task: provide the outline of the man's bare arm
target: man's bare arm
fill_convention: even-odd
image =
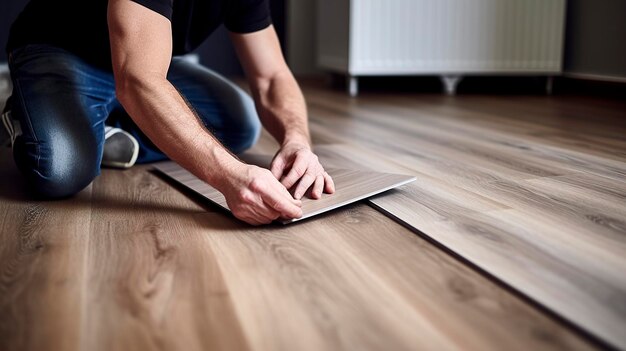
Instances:
[[[140,128],[164,153],[200,178],[214,186],[224,194],[234,214],[252,224],[266,223],[281,216],[291,218],[301,216],[301,211],[284,187],[269,174],[258,167],[244,165],[229,153],[207,130],[191,110],[177,91],[166,78],[172,54],[171,22],[159,14],[129,0],[109,0],[108,20],[117,97],[126,110]]]
[[[247,34],[241,34],[231,33],[231,37],[239,55],[259,111],[260,117],[264,125],[276,140],[281,144],[290,141],[297,141],[310,144],[310,139],[308,127],[305,101],[300,89],[296,82],[283,57],[274,28],[271,26],[258,32]]]
[[[294,196],[299,200],[311,186],[311,195],[315,198],[320,198],[323,191],[330,193],[334,192],[334,184],[331,177],[326,173],[311,149],[311,143],[308,125],[308,118],[305,100],[299,87],[283,57],[274,27],[270,26],[263,30],[248,34],[231,33],[231,37],[239,56],[249,81],[261,120],[264,126],[282,146],[273,161],[271,171],[288,189],[296,185]]]

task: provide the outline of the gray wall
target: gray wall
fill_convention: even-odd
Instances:
[[[218,30],[211,35],[196,51],[200,56],[201,63],[213,69],[222,74],[229,76],[242,76],[243,72],[226,29],[222,25]],[[270,0],[270,8],[272,16],[272,21],[284,51],[286,47],[285,38],[285,0]]]
[[[201,63],[206,66],[226,76],[238,76],[242,75],[242,70],[232,44],[228,36],[228,31],[221,25],[195,52],[199,54]]]
[[[566,72],[584,74],[593,74],[626,78],[626,0],[568,0],[568,6],[565,56],[564,68]]]
[[[286,22],[286,35],[288,50],[287,60],[294,73],[298,75],[308,75],[321,73],[316,66],[316,4],[316,0],[288,0],[286,4],[287,9]]]

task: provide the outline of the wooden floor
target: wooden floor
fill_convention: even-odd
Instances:
[[[370,200],[375,207],[407,224],[542,305],[616,347],[626,349],[626,144],[626,104],[587,98],[505,97],[466,96],[462,98],[397,96],[373,96],[357,101],[350,101],[325,92],[310,94],[309,102],[316,117],[313,124],[316,135],[324,135],[324,143],[339,144],[319,147],[328,164],[410,173],[418,177],[417,181],[401,190]]]
[[[41,203],[27,198],[24,185],[4,149],[0,155],[0,350],[234,349],[273,350],[409,350],[422,349],[481,350],[594,349],[610,346],[625,349],[626,283],[624,256],[626,249],[626,103],[590,98],[526,96],[444,96],[412,94],[365,94],[354,100],[317,84],[304,85],[310,108],[312,129],[320,156],[329,164],[414,174],[419,180],[401,190],[290,226],[249,227],[188,195],[143,165],[127,171],[107,170],[87,189],[71,200]],[[265,136],[254,151],[270,152],[276,146]]]

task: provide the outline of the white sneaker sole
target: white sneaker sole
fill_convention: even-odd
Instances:
[[[138,157],[139,151],[139,145],[136,139],[132,135],[125,131],[121,129],[113,127],[105,126],[105,140],[112,136],[116,134],[121,133],[129,137],[129,138],[133,144],[134,148],[133,153],[131,159],[127,162],[103,161],[102,165],[109,167],[122,168],[126,169],[131,167],[135,164]]]
[[[8,111],[1,115],[2,123],[10,138],[11,144],[12,148],[18,135],[21,134],[21,131],[17,131],[15,126],[11,117],[11,113],[12,112]]]

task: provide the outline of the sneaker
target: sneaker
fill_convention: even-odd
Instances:
[[[109,126],[105,126],[105,139],[103,157],[101,164],[107,167],[127,169],[133,166],[137,159],[139,151],[139,145],[136,139],[132,135],[121,129]]]
[[[16,139],[21,133],[21,129],[19,123],[11,118],[11,111],[5,109],[0,118],[1,119],[3,128],[0,128],[0,146],[10,146],[12,147]]]

